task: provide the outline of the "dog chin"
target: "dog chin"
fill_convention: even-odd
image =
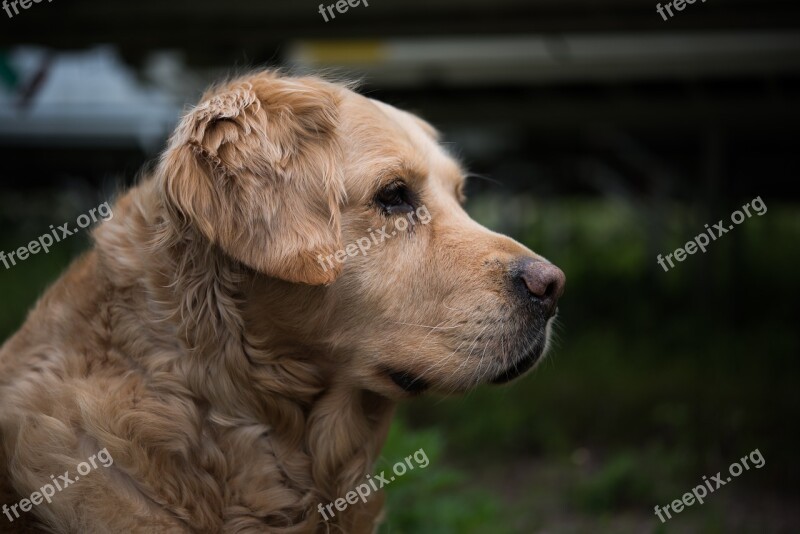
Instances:
[[[519,378],[530,370],[541,360],[546,348],[546,342],[536,342],[529,350],[523,353],[521,357],[517,358],[512,364],[489,382],[495,385],[505,384]]]
[[[496,385],[506,384],[522,376],[532,369],[542,358],[547,349],[550,331],[548,322],[544,328],[528,332],[527,348],[520,350],[517,356],[509,359],[512,363],[493,378],[489,379],[485,383]],[[394,387],[403,391],[406,396],[416,396],[431,391],[437,391],[441,390],[435,381],[431,382],[406,370],[384,367],[381,371],[382,375],[390,380]],[[445,389],[451,393],[466,393],[477,385],[473,380],[454,386],[450,385]]]

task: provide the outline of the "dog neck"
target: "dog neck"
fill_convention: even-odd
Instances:
[[[280,326],[280,317],[265,317],[251,288],[270,283],[229,258],[190,229],[166,224],[151,182],[146,181],[118,201],[114,218],[95,233],[101,260],[115,285],[139,287],[147,296],[148,308],[140,311],[154,337],[175,344],[175,337],[181,342],[174,355],[173,368],[188,391],[205,405],[204,412],[228,426],[260,425],[269,431],[270,445],[289,486],[316,496],[317,502],[328,503],[340,497],[363,481],[383,445],[393,415],[394,403],[378,395],[355,388],[337,374],[337,367],[323,348],[297,345]],[[341,525],[354,524],[378,513],[380,502],[367,503],[370,512],[356,506],[336,519]],[[317,520],[315,513],[304,513],[304,520]]]

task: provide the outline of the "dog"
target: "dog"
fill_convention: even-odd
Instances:
[[[504,384],[528,372],[543,356],[566,278],[559,268],[514,240],[481,227],[463,211],[465,171],[443,147],[436,129],[416,116],[358,94],[347,84],[267,70],[255,72],[214,87],[182,118],[157,164],[113,204],[113,217],[93,230],[94,245],[41,298],[19,331],[0,349],[0,495],[9,507],[5,526],[63,532],[374,532],[382,517],[382,496],[376,495],[324,521],[317,505],[336,500],[364,480],[383,445],[397,401],[427,392],[463,392],[483,383]],[[39,502],[63,472],[72,481],[45,502]],[[97,467],[79,478],[100,450],[114,463]],[[353,253],[365,237],[371,248]]]

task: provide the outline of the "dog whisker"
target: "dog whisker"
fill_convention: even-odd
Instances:
[[[488,323],[479,333],[474,339],[470,345],[470,351],[456,370],[453,374],[457,375],[465,365],[469,362],[472,352],[474,349],[475,345],[480,338],[488,327],[489,325]]]
[[[444,320],[435,326],[419,325],[394,321],[397,324],[407,324],[411,326],[419,326],[421,327],[430,328],[430,330],[422,340],[420,343],[420,347],[424,344],[432,332],[437,329],[447,329],[456,328],[459,326],[442,326],[443,324],[448,322],[450,320]],[[444,365],[445,361],[442,362],[435,362],[423,372],[417,376],[413,382],[421,381],[436,367]]]
[[[493,178],[483,175],[476,173],[470,172],[465,176],[468,178],[474,178],[483,180],[503,187],[505,185],[501,182]]]
[[[484,358],[486,354],[486,351],[489,345],[490,344],[486,343],[483,351],[475,374],[476,376],[475,385],[477,386],[479,384],[482,377],[481,371],[483,364]],[[487,368],[488,371],[488,365]]]
[[[423,345],[433,331],[441,327],[441,329],[449,329],[458,328],[458,325],[450,326],[447,327],[441,326],[445,323],[449,321],[447,320],[440,322],[437,326],[438,327],[433,327],[426,335],[421,342],[420,345]]]
[[[469,310],[470,308],[467,307],[459,309],[453,308],[450,307],[445,304],[442,304],[443,307],[451,311],[457,312],[461,312]]]
[[[486,370],[481,374],[476,382],[476,385],[479,385],[489,371],[491,367],[491,360],[487,364]],[[501,354],[503,354],[503,338],[502,333],[500,337],[501,349]],[[488,343],[484,349],[484,353],[481,358],[481,363],[488,347]],[[478,368],[480,371],[480,363]]]
[[[449,322],[446,320],[436,326],[431,326],[419,324],[401,322],[397,321],[392,321],[393,323],[401,325],[421,327],[422,328],[428,328],[433,330],[440,329],[451,329],[458,328],[458,325],[446,327],[441,327],[442,323]]]
[[[457,353],[460,348],[464,343],[463,340],[448,356],[440,361],[436,362],[426,369],[420,376],[420,379],[424,377],[434,370],[438,369],[446,365],[449,360]]]

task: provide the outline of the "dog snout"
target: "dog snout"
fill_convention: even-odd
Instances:
[[[565,274],[556,266],[545,261],[538,261],[528,258],[518,261],[516,274],[522,283],[518,285],[524,293],[526,298],[531,298],[542,305],[548,318],[552,317],[556,311],[558,301],[564,291],[566,280]]]

